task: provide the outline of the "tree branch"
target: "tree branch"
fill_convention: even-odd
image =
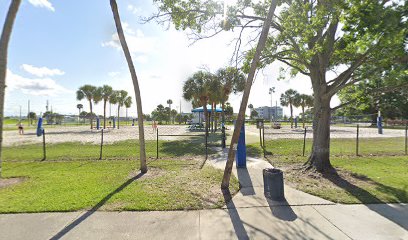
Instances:
[[[382,88],[378,88],[372,91],[366,91],[362,94],[369,94],[371,95],[379,93],[386,93],[393,92],[398,89],[405,88],[403,87],[408,87],[408,83],[404,83],[399,85],[386,87]],[[338,109],[353,103],[358,101],[358,99],[352,99],[333,108],[331,108],[331,111],[334,111]]]
[[[333,83],[327,88],[329,89],[327,94],[328,96],[332,96],[336,93],[342,88],[344,84],[346,84],[355,70],[364,62],[368,55],[370,51],[369,49],[368,51],[355,60],[348,69],[343,72],[337,77],[331,81],[329,81]]]

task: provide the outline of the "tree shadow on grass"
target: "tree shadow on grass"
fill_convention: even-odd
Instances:
[[[252,145],[246,145],[247,156],[254,157],[261,157],[263,153],[263,152],[262,148],[258,145],[254,146],[256,145],[250,144]]]
[[[88,211],[83,214],[78,218],[70,224],[64,228],[51,238],[49,239],[53,240],[60,239],[69,232],[89,217],[93,214],[101,207],[110,199],[116,194],[120,192],[129,185],[140,178],[144,175],[144,173],[140,173],[135,176],[129,179],[113,191],[106,196]]]
[[[397,224],[406,230],[408,230],[408,222],[406,219],[407,209],[404,210],[402,207],[393,207],[389,205],[366,190],[348,181],[338,174],[337,171],[334,171],[329,173],[324,173],[323,176],[324,177],[335,185],[345,190],[356,198],[362,202],[371,210],[377,213],[393,222]],[[365,176],[354,174],[352,174],[353,177],[370,183],[374,185],[380,191],[384,193],[393,195],[401,202],[407,202],[408,197],[407,192],[402,190],[387,186],[380,183],[376,182],[369,178]]]
[[[164,154],[166,156],[174,156],[178,157],[187,155],[188,156],[202,156],[206,154],[205,141],[204,136],[193,136],[191,137],[187,137],[181,140],[161,141],[161,144],[159,146],[159,156]],[[212,154],[215,152],[208,147],[208,154]]]

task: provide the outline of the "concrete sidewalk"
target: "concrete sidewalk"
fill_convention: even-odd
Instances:
[[[262,168],[271,167],[266,161],[255,159],[248,159],[248,167],[244,169],[234,169],[234,173],[240,180],[242,187],[241,191],[222,209],[191,211],[148,212],[84,212],[62,213],[10,214],[0,215],[0,239],[173,239],[322,239],[408,239],[408,204],[345,205],[341,205],[295,190],[285,185],[285,193],[286,201],[277,202],[266,199],[263,194]],[[225,155],[221,155],[216,158],[210,159],[207,163],[221,168],[225,166]]]

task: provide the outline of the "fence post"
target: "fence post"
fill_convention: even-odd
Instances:
[[[405,155],[407,155],[408,153],[408,123],[406,124],[405,133]]]
[[[42,130],[43,136],[43,157],[42,161],[46,160],[46,150],[45,135],[45,129]]]
[[[102,127],[101,132],[101,140],[100,151],[100,155],[99,160],[102,160],[102,156],[103,146],[103,142],[104,130]]]
[[[159,137],[158,128],[156,128],[156,159],[158,159],[159,155]]]
[[[357,128],[356,139],[356,156],[359,156],[359,124],[357,124]]]
[[[304,139],[303,144],[303,158],[305,155],[305,149],[306,139],[307,129],[305,126],[304,131],[304,137],[303,141]]]

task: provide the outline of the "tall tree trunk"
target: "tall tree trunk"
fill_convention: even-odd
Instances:
[[[302,116],[303,128],[305,128],[305,110],[304,112],[305,107],[303,105],[302,107]]]
[[[104,102],[104,121],[103,128],[106,129],[106,105],[107,101],[105,99]]]
[[[231,141],[230,148],[229,147],[228,157],[225,168],[222,182],[221,187],[223,189],[228,189],[233,165],[235,156],[235,152],[241,128],[245,118],[245,111],[248,104],[248,100],[253,81],[262,50],[264,49],[272,20],[276,6],[278,0],[272,0],[271,3],[266,20],[265,20],[255,53],[253,58],[248,76],[245,87],[238,116]]]
[[[214,132],[214,104],[215,103],[211,102],[211,110],[210,117],[211,121],[210,119],[211,127],[211,132]]]
[[[218,120],[217,122],[218,117],[217,119],[218,115],[217,117],[216,107],[216,103],[215,106],[214,112],[215,110],[214,117],[214,123],[215,127],[214,132],[218,131],[217,130],[217,126]]]
[[[221,112],[222,117],[222,121],[225,126],[225,111],[224,110],[225,106],[225,102],[224,101],[221,103],[222,107],[222,114]]]
[[[290,106],[290,117],[291,115],[290,120],[291,124],[291,128],[293,128],[293,119],[294,121],[293,116],[293,107],[291,103],[289,104]]]
[[[171,124],[171,104],[169,104],[169,119],[167,123],[167,124]]]
[[[93,120],[94,116],[93,115],[92,104],[92,100],[89,100],[90,106],[90,125],[91,125],[90,129],[93,129]]]
[[[205,128],[205,132],[207,133],[205,133],[208,137],[209,125],[209,119],[208,114],[207,103],[206,101],[204,105],[203,103],[204,118],[206,122]]]
[[[222,147],[225,148],[226,146],[226,142],[225,144],[226,140],[225,127],[225,110],[224,112],[225,105],[225,101],[222,101],[222,114],[221,112],[222,118],[222,130],[221,128],[222,132]]]
[[[331,97],[327,93],[327,87],[325,77],[325,70],[321,70],[311,69],[311,77],[314,94],[315,95],[314,100],[313,135],[313,139],[312,152],[308,160],[309,166],[315,169],[320,172],[330,171],[332,168],[330,161],[330,120],[331,112],[330,103]]]
[[[117,129],[119,129],[120,115],[120,106],[118,103],[118,111],[117,115],[118,115],[117,125]]]
[[[14,22],[21,2],[21,0],[13,0],[10,5],[7,14],[3,28],[0,40],[0,179],[2,176],[2,152],[3,130],[4,110],[4,106],[5,90],[6,86],[5,81],[6,81],[7,63],[8,46],[10,39]]]
[[[138,80],[131,56],[127,45],[120,20],[117,4],[115,0],[110,0],[110,4],[112,9],[113,15],[121,45],[125,55],[131,75],[134,87],[135,94],[137,107],[138,119],[139,134],[140,156],[140,169],[142,173],[146,173],[147,171],[146,157],[145,144],[144,130],[143,115],[141,98]]]
[[[311,155],[309,159],[310,164],[318,171],[322,172],[332,168],[330,161],[330,114],[331,116],[330,107],[330,100],[326,100],[322,101],[317,100],[314,106],[316,110],[320,109],[314,113],[313,140],[312,151]]]

